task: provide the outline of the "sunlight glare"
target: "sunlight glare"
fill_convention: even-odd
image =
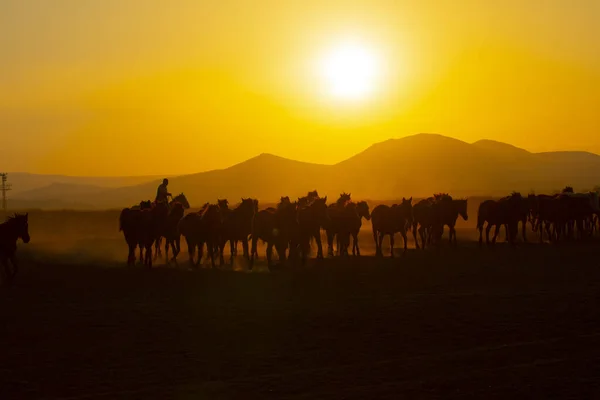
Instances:
[[[370,95],[376,89],[381,69],[379,58],[368,46],[356,43],[346,43],[336,46],[325,55],[320,66],[320,72],[323,79],[326,91],[331,95],[340,99],[352,100],[363,99]]]

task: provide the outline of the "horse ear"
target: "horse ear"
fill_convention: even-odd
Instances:
[[[26,220],[28,217],[28,211],[25,215]]]
[[[327,202],[327,196],[325,196],[324,199],[325,202]]]
[[[412,202],[413,198],[412,196],[408,199],[411,203]]]
[[[402,200],[405,201],[406,200],[404,196]]]

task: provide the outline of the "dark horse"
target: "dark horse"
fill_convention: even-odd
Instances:
[[[479,232],[479,245],[481,248],[483,241],[483,226],[487,221],[486,232],[486,244],[490,246],[490,240],[489,235],[491,228],[495,226],[495,231],[491,244],[495,244],[500,229],[503,224],[506,228],[508,241],[511,245],[515,244],[519,222],[523,221],[523,205],[525,201],[521,194],[516,192],[508,196],[498,200],[487,200],[481,203],[478,210],[477,225]],[[525,223],[522,225],[525,227]]]
[[[457,245],[457,239],[455,226],[459,215],[466,221],[468,220],[467,205],[467,199],[452,199],[452,197],[446,194],[435,195],[435,200],[432,206],[432,212],[433,226],[430,235],[439,245],[443,232],[444,226],[449,226],[449,243],[455,246]]]
[[[161,247],[163,237],[166,237],[165,234],[168,229],[172,231],[169,233],[174,233],[172,227],[167,226],[168,222],[166,220],[162,227],[166,232],[162,232],[156,241],[155,246],[155,251],[154,260],[162,256]],[[189,202],[184,194],[180,193],[179,195],[175,196],[169,204],[168,208],[170,213],[175,205],[180,204],[184,210],[190,208]],[[168,255],[165,255],[166,258],[168,262]]]
[[[341,248],[341,243],[340,239],[346,225],[346,222],[344,214],[344,208],[351,200],[351,194],[343,192],[336,202],[328,206],[329,221],[327,225],[324,227],[326,232],[328,245],[328,256],[334,257],[333,242],[337,235],[337,253],[340,254]]]
[[[5,279],[8,284],[12,283],[18,271],[18,263],[16,258],[17,242],[19,238],[25,243],[30,243],[30,236],[28,230],[28,214],[16,214],[13,216],[7,218],[6,222],[0,224],[0,263],[3,265],[5,274]],[[12,266],[10,269],[9,261]]]
[[[249,268],[251,271],[254,263],[254,258],[258,255],[257,248],[259,239],[267,243],[266,253],[268,269],[272,270],[271,259],[274,246],[279,257],[280,265],[285,265],[286,256],[286,252],[291,242],[295,242],[296,236],[298,232],[297,213],[297,203],[293,201],[293,204],[287,196],[282,198],[276,208],[270,207],[255,214],[253,221],[252,232],[252,245]]]
[[[138,245],[140,248],[140,260],[148,267],[152,267],[152,248],[155,243],[162,234],[168,217],[169,212],[167,204],[163,203],[153,203],[152,208],[136,209],[125,208],[121,213],[119,218],[120,226],[120,231],[124,231],[124,235],[129,248],[128,265],[135,265],[135,250]]]
[[[168,263],[171,261],[177,263],[176,259],[180,251],[180,242],[179,222],[184,216],[184,205],[178,202],[173,204],[172,203],[162,235],[165,239],[165,257]],[[169,261],[169,247],[173,248],[173,257]]]
[[[303,206],[299,206],[297,212],[297,217],[299,232],[300,250],[303,266],[306,262],[306,260],[310,247],[310,241],[314,238],[317,244],[317,259],[323,259],[323,252],[321,238],[321,227],[326,226],[329,222],[328,206],[326,205],[327,195],[323,198],[313,198],[311,202],[307,203]]]
[[[344,225],[341,229],[341,231],[338,235],[340,238],[339,242],[341,255],[348,255],[348,248],[351,236],[353,238],[352,251],[353,256],[360,256],[358,237],[362,224],[362,218],[370,220],[371,216],[367,202],[363,201],[359,201],[358,203],[350,202],[344,207],[343,214]]]
[[[189,256],[189,261],[192,267],[196,267],[200,265],[202,260],[204,243],[206,244],[209,257],[213,268],[215,267],[215,257],[218,253],[221,226],[223,222],[222,215],[219,205],[206,203],[200,211],[187,214],[179,223],[179,233],[184,236],[187,244]],[[194,263],[194,256],[197,248],[198,252],[198,260]],[[220,265],[224,264],[223,259],[220,259]]]
[[[238,241],[242,241],[243,255],[248,261],[250,260],[248,238],[252,232],[252,223],[254,216],[258,211],[258,200],[250,198],[242,198],[240,203],[235,209],[229,209],[223,201],[219,200],[220,207],[223,214],[223,225],[221,229],[220,246],[219,245],[220,256],[223,257],[223,252],[228,240],[230,244],[230,263],[233,264],[234,258],[237,254],[237,245]]]
[[[404,252],[407,252],[407,229],[411,226],[413,221],[412,210],[412,197],[408,199],[403,198],[401,204],[395,204],[390,207],[386,205],[380,205],[374,208],[371,214],[373,235],[376,246],[376,256],[383,256],[382,249],[382,243],[385,235],[390,235],[390,256],[394,258],[394,236],[397,231],[402,235],[404,242]]]

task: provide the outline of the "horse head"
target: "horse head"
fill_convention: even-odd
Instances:
[[[338,200],[337,199],[337,204],[341,206],[345,206],[347,203],[351,201],[351,193],[349,193],[343,192],[340,196]]]
[[[176,202],[181,203],[185,210],[190,208],[190,205],[184,193],[181,193],[174,198],[173,197],[173,202]]]
[[[327,199],[327,195],[323,198],[316,198],[310,206],[313,211],[315,217],[323,224],[328,223],[330,219],[328,210]]]
[[[30,243],[30,236],[28,230],[28,213],[25,214],[16,214],[12,217],[9,217],[8,222],[11,226],[14,231],[17,237],[22,239],[24,243]]]
[[[217,204],[219,208],[219,209],[224,210],[228,210],[229,208],[229,203],[227,199],[218,199]]]
[[[358,214],[360,217],[364,217],[366,220],[370,220],[371,218],[369,207],[367,202],[365,201],[359,201],[356,205],[357,210]]]
[[[454,200],[457,210],[459,214],[463,219],[463,220],[468,221],[468,215],[467,211],[468,201],[467,199],[460,199],[458,200]]]

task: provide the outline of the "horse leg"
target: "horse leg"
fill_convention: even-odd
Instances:
[[[413,236],[415,243],[415,245],[416,249],[420,249],[419,242],[418,244],[417,231],[417,224],[413,224],[412,231]]]
[[[486,228],[486,245],[490,246],[490,233],[492,226],[493,226],[491,222],[488,222]]]
[[[319,229],[315,231],[314,236],[317,246],[317,259],[322,259],[324,258],[322,245],[321,234],[320,229]]]
[[[418,228],[418,231],[421,238],[422,244],[422,248],[423,250],[426,249],[426,228],[425,228],[422,226]],[[418,242],[418,240],[415,241]]]
[[[377,250],[379,255],[383,257],[382,246],[383,240],[385,236],[385,234],[380,232],[379,234],[378,241],[378,246]]]
[[[15,278],[18,272],[19,266],[19,264],[16,257],[16,254],[12,254],[9,258],[10,261],[13,267],[12,269],[12,273],[9,278],[9,283],[12,282]]]
[[[1,283],[5,283],[8,285],[10,285],[12,281],[11,276],[12,276],[12,272],[9,265],[8,261],[8,257],[0,255],[0,263],[3,267],[4,271],[4,277],[3,282],[0,282]]]
[[[454,242],[453,241],[454,247],[457,247],[457,236],[455,227],[454,225],[450,227],[450,231],[451,230]]]
[[[232,239],[229,240],[230,246],[230,265],[233,265],[236,251],[236,245],[234,240]],[[222,255],[222,252],[221,253]]]
[[[249,270],[252,270],[255,258],[256,255],[257,257],[257,247],[258,237],[256,237],[253,233],[252,238],[252,244],[250,253],[249,266]]]
[[[169,249],[170,243],[168,238],[165,238],[165,259],[167,266],[169,263]]]
[[[250,258],[249,257],[248,239],[246,238],[244,238],[242,239],[243,255],[248,262]]]
[[[393,258],[394,258],[394,235],[392,232],[390,235],[390,257]]]
[[[495,245],[496,243],[497,237],[501,228],[502,224],[498,224],[500,223],[496,224],[495,229],[494,235],[492,241],[492,245]]]
[[[524,243],[528,243],[526,232],[527,219],[526,218],[521,221],[522,225],[522,234]]]
[[[480,248],[482,247],[483,241],[483,225],[481,225],[477,227],[477,228],[479,232],[479,238],[478,243]]]
[[[273,244],[269,242],[270,243],[267,243],[266,255],[267,261],[267,266],[271,271],[272,264],[271,266],[273,249]]]
[[[404,253],[408,252],[407,251],[407,243],[408,241],[407,234],[406,230],[400,231],[403,238],[404,244]]]

